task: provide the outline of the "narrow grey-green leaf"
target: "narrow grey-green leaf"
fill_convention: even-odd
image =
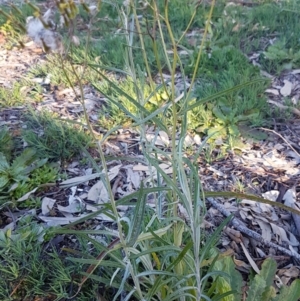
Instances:
[[[142,223],[144,217],[146,201],[146,197],[143,191],[143,182],[142,182],[139,195],[135,208],[133,218],[130,225],[129,232],[127,238],[127,246],[133,246],[137,239],[141,231]]]

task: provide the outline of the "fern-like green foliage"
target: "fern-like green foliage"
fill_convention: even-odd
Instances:
[[[83,126],[84,125],[64,122],[56,119],[57,116],[46,112],[39,114],[32,112],[28,112],[24,117],[27,128],[22,133],[22,137],[28,144],[28,145],[36,150],[39,157],[48,158],[54,160],[67,160],[80,153],[82,146],[87,148],[92,145],[90,136],[85,133]]]

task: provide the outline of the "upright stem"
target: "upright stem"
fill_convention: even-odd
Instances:
[[[173,122],[171,138],[172,148],[173,163],[176,167],[176,162],[178,161],[176,141],[176,134],[177,116],[177,112],[175,100],[175,75],[177,63],[178,56],[176,44],[171,27],[169,22],[168,13],[168,0],[165,0],[165,21],[173,49],[173,59],[171,73],[171,90],[172,114],[172,122]],[[173,194],[173,198],[174,202],[173,209],[173,216],[177,218],[177,214],[178,206],[176,200],[176,195],[174,191]],[[173,167],[173,174],[172,172],[173,180],[174,181],[176,181],[177,177],[177,169]]]

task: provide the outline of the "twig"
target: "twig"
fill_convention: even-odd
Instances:
[[[268,99],[268,103],[270,103],[276,105],[278,108],[283,109],[289,109],[296,115],[300,116],[300,111],[297,109],[293,107],[289,107],[275,101]]]
[[[299,260],[300,260],[300,254],[294,251],[285,248],[281,246],[271,242],[265,241],[261,235],[256,232],[249,229],[243,225],[242,224],[237,218],[233,218],[231,221],[232,225],[239,231],[245,234],[258,241],[262,244],[268,247],[270,247],[276,249],[281,252],[287,255],[295,258]],[[225,216],[227,217],[231,215],[232,214],[228,211],[220,204],[213,198],[208,197],[207,199],[212,206],[218,210]]]
[[[286,139],[280,134],[273,130],[261,127],[260,129],[262,129],[262,130],[271,132],[277,135],[286,142],[291,149],[300,157],[300,155],[291,144],[291,143],[288,142],[287,139]]]

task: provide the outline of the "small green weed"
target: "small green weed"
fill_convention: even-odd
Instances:
[[[266,49],[268,50],[264,52],[265,64],[268,64],[268,70],[274,70],[274,68],[277,74],[286,69],[289,70],[298,66],[300,66],[300,52],[295,49],[289,48],[288,50],[286,47],[287,43],[284,41],[277,41]],[[261,63],[263,60],[262,58]]]
[[[45,165],[37,169],[32,172],[27,180],[22,182],[13,192],[11,196],[14,199],[18,199],[24,195],[28,192],[42,184],[49,183],[54,183],[58,178],[58,169],[53,167],[49,164],[45,164]],[[36,201],[33,197],[33,199],[30,199],[27,203],[31,207],[36,205]],[[24,204],[21,205],[24,207]]]
[[[44,165],[47,161],[47,159],[38,160],[35,151],[32,149],[25,149],[22,154],[15,158],[11,164],[6,158],[3,153],[0,153],[0,202],[1,206],[9,204],[15,206],[14,201],[17,198],[22,196],[37,186],[31,186],[38,182],[38,177],[30,179],[30,175],[32,175],[33,171]],[[41,174],[37,172],[36,175]],[[42,178],[40,176],[39,180]],[[32,182],[30,185],[30,180]]]
[[[260,273],[255,275],[252,279],[248,280],[247,286],[247,296],[246,301],[256,300],[259,301],[275,301],[282,300],[283,296],[286,300],[297,301],[300,297],[300,279],[294,280],[290,286],[283,285],[277,293],[273,284],[277,267],[276,260],[269,258],[263,262]],[[222,271],[228,274],[228,278],[218,276],[214,276],[214,285],[215,289],[214,294],[219,295],[231,291],[235,293],[225,300],[237,301],[241,301],[241,296],[240,294],[242,290],[243,280],[240,273],[235,269],[235,265],[232,259],[228,256],[216,261],[213,270]]]

